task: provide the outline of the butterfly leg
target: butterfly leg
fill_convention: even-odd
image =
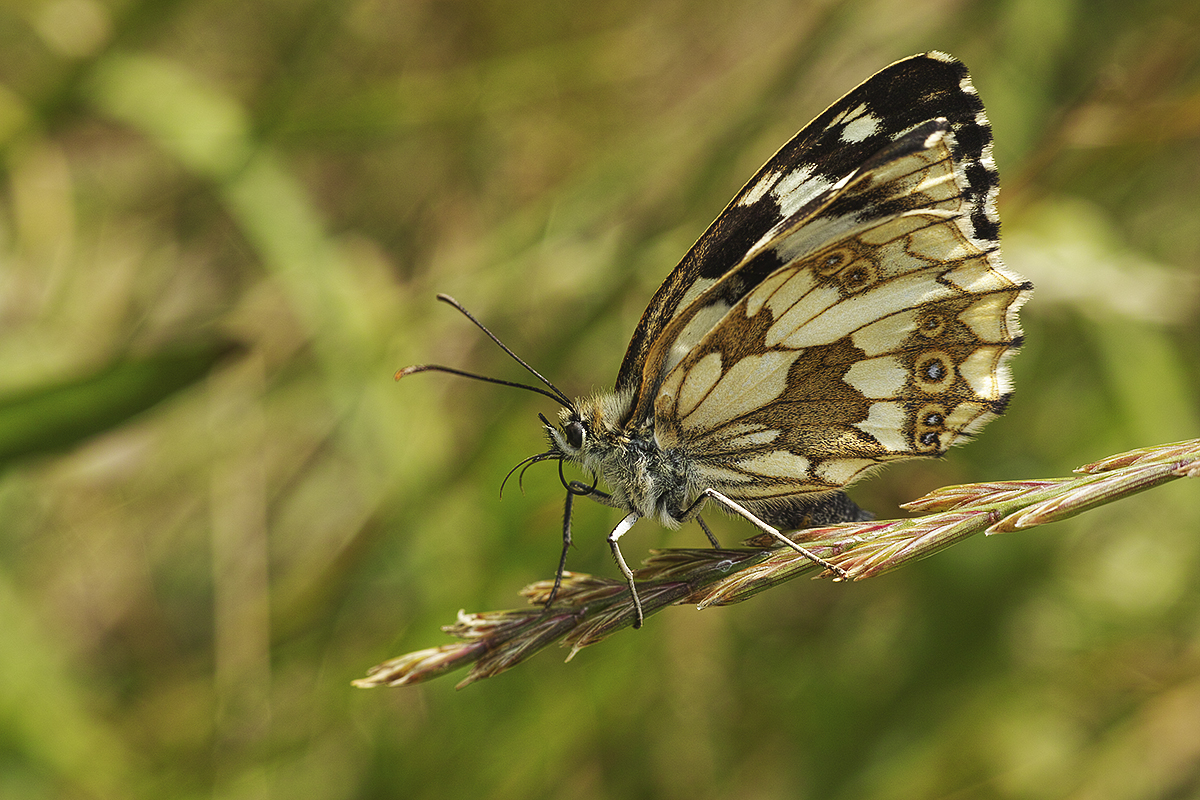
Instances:
[[[618,541],[625,533],[629,531],[638,520],[640,516],[635,512],[631,512],[617,525],[607,538],[618,566],[628,583],[635,608],[636,618],[633,626],[636,630],[642,626],[644,618],[641,602],[637,591],[633,572],[627,565],[619,548]]]
[[[575,494],[569,485],[564,506],[564,512],[562,532],[562,550],[552,589],[543,607],[548,610],[553,603],[560,589],[568,553],[572,543],[571,522],[573,501]]]
[[[702,529],[712,545],[714,549],[720,549],[720,544],[719,542],[701,517],[697,516],[696,520]]]
[[[566,484],[567,494],[564,506],[564,513],[562,533],[562,550],[552,589],[544,605],[547,610],[553,603],[561,587],[566,562],[569,550],[572,545],[572,534],[571,527],[573,500],[575,496],[587,496],[603,504],[608,504],[604,501],[611,500],[611,496],[579,481],[572,481]]]
[[[612,495],[599,490],[593,486],[589,486],[578,481],[571,481],[570,486],[573,490],[574,495],[586,496],[603,505],[611,507],[619,507],[612,504]]]
[[[712,489],[705,489],[701,497],[710,498],[722,504],[729,510],[741,516],[765,532],[811,561],[834,573],[840,579],[847,579],[848,575],[845,570],[820,557],[786,537],[779,531],[736,502],[717,491]]]

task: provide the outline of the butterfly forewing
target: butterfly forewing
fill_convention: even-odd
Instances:
[[[765,503],[844,486],[869,468],[890,459],[939,454],[1003,410],[1009,391],[1008,357],[1020,340],[1016,314],[1030,287],[1002,265],[992,224],[995,174],[984,148],[965,151],[950,121],[938,117],[891,140],[847,176],[800,204],[798,212],[774,225],[741,260],[670,319],[647,354],[646,384],[654,382],[653,368],[667,373],[655,387],[653,411],[658,444],[686,452],[704,483],[736,500]],[[981,113],[972,117],[966,134],[983,143],[975,129],[985,124]],[[752,184],[746,198],[770,193]],[[645,395],[632,416],[648,413]],[[860,132],[879,126],[862,122]]]
[[[617,393],[653,392],[664,373],[662,363],[650,363],[650,350],[674,317],[688,309],[693,300],[741,264],[750,251],[791,219],[802,217],[886,147],[921,124],[942,118],[955,134],[960,160],[967,168],[967,189],[972,197],[971,235],[994,242],[999,234],[992,199],[997,182],[990,161],[991,137],[980,102],[961,63],[939,52],[909,58],[889,66],[833,104],[778,151],[741,190],[660,287],[639,322],[625,356],[616,383]],[[746,273],[742,277],[752,285],[726,287],[746,292],[767,275]],[[649,405],[635,402],[644,415]]]

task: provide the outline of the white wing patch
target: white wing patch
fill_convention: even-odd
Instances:
[[[690,414],[709,391],[710,391],[720,378],[722,373],[722,360],[720,352],[714,352],[705,356],[687,372],[680,393],[678,404],[678,413],[685,415]]]
[[[1010,288],[1013,284],[1010,276],[991,268],[985,259],[978,259],[964,263],[961,267],[947,274],[946,278],[965,293],[972,294],[982,294]]]
[[[773,171],[768,171],[737,202],[737,206],[751,206],[760,201],[773,186],[777,180],[781,177],[781,173]]]
[[[847,485],[864,472],[880,464],[872,459],[850,458],[836,458],[819,462],[814,471],[814,476],[827,485],[838,487]]]
[[[736,467],[741,470],[761,476],[768,477],[792,479],[802,479],[808,476],[811,464],[809,458],[784,450],[775,450],[736,462]]]
[[[718,324],[728,311],[730,307],[727,303],[716,301],[699,309],[692,317],[674,341],[664,366],[664,370],[671,371],[702,339],[712,328]]]
[[[812,200],[833,188],[835,183],[826,176],[815,173],[815,166],[810,164],[799,168],[783,176],[773,188],[771,192],[778,202],[780,216],[785,219],[791,217],[805,205]]]
[[[867,419],[853,426],[857,428],[873,438],[889,452],[906,452],[911,450],[910,442],[901,434],[908,417],[902,404],[898,402],[875,402],[870,405]]]
[[[1006,316],[1005,311],[1009,301],[1002,293],[983,296],[957,317],[982,341],[994,343],[1003,342],[1006,334]]]
[[[960,368],[961,375],[971,388],[979,397],[990,400],[997,399],[1009,389],[1007,376],[998,366],[1004,354],[1005,347],[995,347],[980,347],[965,360]]]
[[[780,436],[781,432],[777,430],[765,429],[761,429],[753,432],[727,438],[724,444],[732,449],[743,448],[748,449],[765,445],[772,443]]]
[[[769,351],[758,355],[745,356],[729,368],[700,404],[688,414],[682,416],[681,425],[686,430],[703,432],[714,429],[729,421],[769,404],[779,398],[787,388],[787,372],[800,353],[785,351]]]
[[[873,358],[882,354],[894,352],[897,343],[917,328],[917,311],[913,309],[906,309],[860,328],[851,335],[852,344],[863,352],[866,357]]]
[[[909,377],[909,370],[896,358],[889,355],[860,361],[854,364],[844,377],[845,381],[867,398],[878,399],[894,398],[901,394]]]
[[[838,134],[840,141],[847,144],[858,143],[878,134],[883,128],[884,120],[872,113],[864,102],[844,112],[833,119],[828,127],[834,129],[841,128]]]
[[[863,141],[879,132],[882,125],[882,120],[868,112],[865,105],[861,105],[851,113],[850,118],[845,124],[840,134],[840,139],[847,143],[854,143]]]

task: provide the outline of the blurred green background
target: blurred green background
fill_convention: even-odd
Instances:
[[[0,798],[909,798],[1200,798],[1200,491],[1183,481],[1049,528],[963,544],[896,574],[853,585],[796,581],[733,608],[674,608],[562,664],[559,650],[457,693],[454,675],[411,689],[359,691],[348,683],[385,658],[441,643],[456,611],[514,607],[518,588],[554,572],[563,494],[552,465],[536,467],[499,501],[498,482],[513,463],[545,446],[535,414],[553,410],[544,398],[433,374],[392,382],[397,367],[428,360],[521,380],[521,371],[433,294],[451,292],[571,395],[610,386],[632,327],[659,282],[742,183],[791,134],[844,92],[895,59],[937,47],[966,61],[995,125],[1007,262],[1039,286],[1023,315],[1029,343],[1015,364],[1018,392],[1008,414],[941,462],[897,465],[853,491],[857,501],[886,518],[902,502],[947,482],[1055,476],[1122,449],[1200,436],[1200,3],[1142,0],[607,2],[396,0],[4,0],[0,9]],[[581,507],[571,569],[615,575],[603,538],[617,513]],[[695,526],[671,534],[646,524],[624,540],[631,562],[653,547],[701,545]],[[726,543],[751,534],[744,524],[713,520]]]

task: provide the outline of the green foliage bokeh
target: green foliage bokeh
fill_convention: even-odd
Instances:
[[[852,493],[882,517],[929,489],[956,482],[1053,476],[1123,449],[1200,436],[1200,7],[1193,2],[692,0],[576,4],[503,0],[251,0],[13,0],[0,9],[0,450],[0,798],[627,798],[1192,797],[1200,788],[1200,499],[1186,480],[1044,530],[966,543],[899,573],[852,585],[793,582],[731,609],[673,609],[564,663],[550,654],[458,693],[452,676],[415,688],[361,691],[348,684],[382,659],[441,643],[456,611],[512,607],[519,587],[554,572],[563,494],[552,466],[536,466],[500,500],[497,486],[511,465],[543,446],[537,412],[551,413],[544,398],[437,375],[390,380],[397,367],[432,361],[522,381],[521,370],[433,295],[451,293],[570,395],[609,387],[631,330],[658,283],[746,178],[802,124],[880,67],[915,52],[940,48],[966,61],[995,127],[1006,260],[1039,287],[1023,313],[1028,345],[1014,363],[1017,393],[1007,415],[943,460],[896,465]],[[580,507],[570,568],[614,575],[604,538],[615,512]],[[622,542],[631,561],[653,546],[701,544],[700,532],[644,526]],[[751,534],[735,520],[714,520],[727,543]]]

